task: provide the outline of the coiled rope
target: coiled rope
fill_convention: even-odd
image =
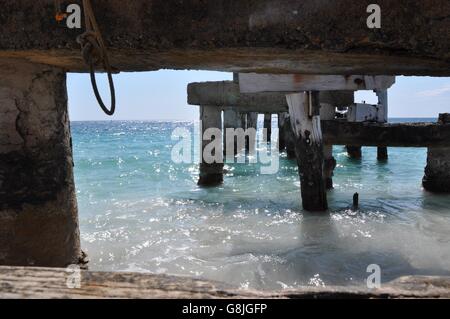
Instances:
[[[115,90],[112,75],[112,70],[106,48],[100,30],[96,21],[90,0],[83,0],[83,5],[85,21],[85,32],[77,38],[77,42],[81,45],[81,50],[83,59],[88,66],[89,66],[91,82],[95,96],[100,106],[104,113],[110,116],[114,114],[116,105]],[[111,97],[111,104],[109,110],[105,105],[99,92],[97,85],[95,73],[95,65],[97,65],[101,62],[104,69],[107,73]]]

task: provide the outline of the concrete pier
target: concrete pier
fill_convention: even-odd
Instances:
[[[223,151],[224,155],[229,154],[237,155],[238,151],[239,152],[236,139],[234,135],[227,136],[227,130],[232,129],[234,130],[239,128],[243,128],[243,124],[242,113],[238,112],[237,108],[233,107],[224,108],[223,115]],[[220,111],[220,109],[217,110]]]
[[[71,137],[67,105],[66,78],[65,72],[57,68],[11,60],[0,60],[0,89],[0,265],[62,267],[78,263],[81,256],[77,207],[73,175],[73,161],[71,145]]]
[[[423,179],[423,187],[427,190],[431,192],[440,193],[450,193],[450,147],[428,147],[427,165],[425,171],[425,175]],[[441,125],[446,126],[450,126],[450,113],[440,114],[438,122]]]
[[[357,159],[361,159],[362,157],[362,148],[361,146],[357,146],[347,145],[346,147],[347,153],[350,158]]]
[[[200,106],[200,116],[201,128],[200,132],[201,144],[201,151],[200,174],[198,184],[200,186],[217,186],[223,182],[223,158],[222,135],[222,125],[221,110],[213,106]]]

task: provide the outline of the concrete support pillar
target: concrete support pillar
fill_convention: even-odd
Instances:
[[[379,113],[380,115],[379,122],[386,123],[388,122],[388,91],[386,90],[376,90],[375,92],[378,98]],[[377,159],[381,161],[384,161],[388,159],[388,151],[387,147],[378,147],[377,150]]]
[[[223,117],[223,152],[225,155],[230,148],[235,156],[240,150],[237,149],[237,143],[235,137],[229,140],[227,138],[227,129],[236,129],[242,127],[242,118],[240,113],[234,107],[224,108]]]
[[[346,148],[347,152],[349,157],[355,159],[361,159],[362,157],[362,147],[360,146],[353,146],[347,145]]]
[[[291,125],[295,135],[295,142],[297,162],[299,169],[299,174],[301,185],[301,195],[303,208],[308,211],[324,211],[328,208],[326,191],[323,174],[324,163],[323,156],[323,147],[322,134],[320,122],[320,113],[319,92],[305,92],[303,93],[286,95],[289,106]]]
[[[386,161],[388,158],[388,149],[387,147],[383,147],[379,146],[378,148],[377,146],[377,159],[380,161]]]
[[[336,161],[333,155],[333,145],[326,145],[326,143],[323,147],[324,161],[324,181],[326,189],[333,189],[333,180],[332,178],[334,174],[334,170],[336,167]],[[335,108],[333,105],[326,103],[321,104],[320,114],[321,120],[335,120]]]
[[[267,142],[271,142],[272,117],[272,114],[268,113],[266,114],[264,114],[264,128],[266,131],[267,132],[265,141]]]
[[[450,147],[428,147],[427,165],[425,171],[425,175],[423,179],[423,187],[427,190],[431,192],[440,193],[450,193]],[[450,125],[450,114],[449,113],[445,114],[439,114],[439,124],[444,125]]]
[[[73,174],[73,163],[70,127],[67,106],[66,75],[64,71],[52,67],[27,63],[15,60],[2,60],[0,64],[0,248],[0,265],[61,267],[79,263],[81,257],[78,216]]]
[[[246,126],[247,129],[254,129],[256,133],[257,129],[258,113],[256,112],[249,112],[251,113],[247,113],[247,117]],[[255,150],[254,149],[252,150],[250,149],[251,145],[256,146],[256,137],[254,143],[250,143],[249,138],[249,136],[247,136],[246,139],[246,153],[248,154]]]
[[[223,181],[223,168],[224,166],[223,161],[222,138],[222,126],[221,109],[214,106],[200,106],[200,118],[201,128],[200,132],[201,144],[201,151],[200,174],[198,184],[200,186],[215,186],[220,185]]]

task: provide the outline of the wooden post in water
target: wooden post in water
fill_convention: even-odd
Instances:
[[[0,248],[0,265],[62,267],[79,263],[81,255],[76,197],[73,174],[73,163],[70,126],[67,107],[66,75],[64,71],[53,67],[13,60],[0,60]]]
[[[292,94],[287,95],[291,123],[295,138],[295,148],[301,185],[301,193],[303,208],[308,211],[326,211],[328,208],[326,190],[323,175],[323,165],[324,167],[322,134],[320,122],[320,111],[319,92],[308,92]]]
[[[268,113],[264,114],[264,125],[263,127],[266,133],[264,136],[265,136],[265,141],[269,143],[270,142],[271,142],[272,124],[272,114]]]
[[[325,186],[328,190],[333,188],[333,178],[334,170],[336,167],[336,161],[333,155],[333,145],[327,145],[325,144],[323,148],[324,156],[324,178]],[[335,106],[327,103],[321,103],[320,116],[321,120],[335,120]]]
[[[221,110],[214,106],[200,106],[200,117],[201,127],[200,131],[201,145],[201,149],[200,174],[198,184],[200,186],[217,186],[223,182],[223,167],[222,132]]]
[[[427,165],[425,171],[425,175],[423,179],[423,187],[427,190],[431,192],[440,193],[450,193],[450,147],[428,147]],[[450,126],[450,113],[446,113],[444,114],[440,114],[438,123],[441,125],[445,125]]]

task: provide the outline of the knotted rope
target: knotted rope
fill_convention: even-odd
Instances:
[[[77,38],[77,42],[81,45],[81,50],[83,59],[90,69],[90,77],[95,96],[100,106],[105,113],[110,116],[114,114],[116,105],[114,82],[112,76],[112,70],[106,48],[92,8],[90,0],[83,0],[83,5],[86,29],[84,33]],[[111,105],[109,109],[105,106],[98,89],[95,74],[95,66],[101,62],[107,73],[111,97]]]

